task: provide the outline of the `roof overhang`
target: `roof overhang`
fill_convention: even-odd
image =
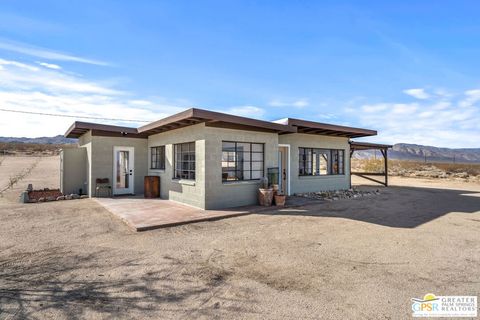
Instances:
[[[140,138],[146,138],[146,135],[142,134],[139,134],[136,128],[108,125],[93,123],[75,121],[70,127],[67,131],[64,136],[68,138],[78,138],[89,131],[92,131],[92,135],[99,136],[127,137]]]
[[[296,128],[276,123],[260,120],[232,115],[223,113],[200,109],[192,108],[187,110],[163,119],[159,120],[138,128],[138,132],[149,135],[159,133],[200,123],[205,123],[206,126],[242,130],[281,133],[291,133],[296,132]]]
[[[179,113],[137,128],[82,122],[76,121],[67,131],[65,136],[69,138],[77,138],[89,131],[94,135],[99,136],[127,137],[138,138],[146,138],[151,135],[201,123],[208,127],[212,127],[263,132],[269,132],[281,134],[299,133],[334,136],[338,137],[353,138],[372,136],[376,135],[378,131],[365,129],[335,125],[290,118],[284,119],[281,123],[277,122],[272,122],[233,115],[200,109],[192,108]]]
[[[377,131],[373,130],[351,127],[336,125],[328,124],[297,119],[288,118],[288,125],[296,127],[298,133],[325,135],[342,137],[353,138],[372,136],[377,135]]]
[[[382,144],[371,143],[367,142],[363,142],[351,141],[350,144],[351,150],[355,150],[353,151],[360,150],[372,150],[377,149],[375,150],[384,149],[388,149],[393,147],[392,145]]]

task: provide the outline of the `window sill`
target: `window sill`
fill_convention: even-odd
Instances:
[[[149,171],[153,172],[164,173],[165,171],[165,169],[158,169],[150,168]]]
[[[260,180],[247,180],[245,181],[222,181],[222,184],[225,185],[249,185],[260,184]]]
[[[195,186],[195,180],[176,179],[172,179],[172,182],[175,183],[176,183],[184,185]]]
[[[301,175],[297,177],[300,179],[317,179],[334,178],[343,178],[347,175],[343,174],[339,174],[337,175]]]

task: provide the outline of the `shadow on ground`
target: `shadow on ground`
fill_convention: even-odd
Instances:
[[[330,202],[319,200],[304,200],[293,197],[289,203],[294,205],[288,208],[271,211],[258,212],[258,214],[289,215],[304,216],[335,217],[356,220],[386,226],[398,228],[414,228],[452,212],[471,213],[480,212],[480,193],[470,191],[426,188],[392,186],[387,188],[379,188],[382,195],[355,199],[346,199]],[[471,220],[480,222],[480,218]]]
[[[226,271],[193,262],[185,262],[166,256],[161,261],[148,263],[141,258],[107,263],[109,251],[100,251],[86,256],[82,256],[54,249],[28,253],[19,253],[6,259],[0,258],[0,318],[31,319],[43,319],[47,313],[61,318],[80,319],[93,316],[112,319],[123,318],[127,314],[147,315],[151,312],[158,314],[178,313],[191,317],[220,315],[224,312],[230,314],[234,312],[248,313],[248,310],[240,310],[238,302],[249,302],[248,298],[228,297],[218,294],[229,275]],[[110,271],[121,270],[112,277]]]

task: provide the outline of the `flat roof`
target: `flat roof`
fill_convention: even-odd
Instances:
[[[364,142],[351,141],[350,143],[351,149],[358,150],[384,149],[388,149],[393,147],[393,145],[381,144],[374,143]]]
[[[289,118],[285,119],[282,123],[266,121],[196,108],[192,108],[137,128],[126,127],[84,122],[74,122],[64,135],[69,138],[77,138],[91,130],[94,135],[121,136],[125,136],[137,138],[145,138],[151,135],[176,129],[204,122],[206,126],[213,127],[243,130],[267,132],[272,132],[280,134],[301,133],[324,135],[353,138],[377,135],[376,131],[372,130],[342,126],[309,121]]]
[[[287,118],[285,122],[289,125],[297,127],[297,132],[300,133],[315,134],[336,136],[352,138],[371,136],[377,135],[377,131],[368,129],[359,128],[336,125],[323,123],[304,120],[291,118]]]

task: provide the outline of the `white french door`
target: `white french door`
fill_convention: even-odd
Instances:
[[[130,194],[134,193],[134,147],[125,147],[115,146],[114,149],[113,181],[113,195]]]

